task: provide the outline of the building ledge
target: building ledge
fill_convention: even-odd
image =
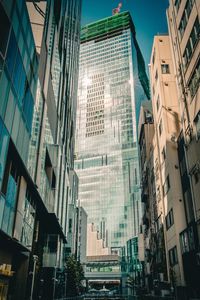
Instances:
[[[24,246],[21,242],[14,238],[10,236],[6,233],[4,231],[0,230],[0,239],[1,249],[4,250],[11,249],[12,252],[19,251],[25,255],[25,256],[29,256],[30,251],[31,249]]]

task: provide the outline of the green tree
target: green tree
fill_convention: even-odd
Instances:
[[[82,266],[80,262],[76,260],[74,256],[72,255],[67,258],[67,259],[65,267],[66,279],[66,292],[67,296],[76,296],[80,294],[82,292],[83,288],[82,282],[84,279],[84,271]]]

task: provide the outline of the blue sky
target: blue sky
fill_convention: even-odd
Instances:
[[[123,3],[121,12],[127,10],[131,13],[136,29],[136,33],[138,41],[146,63],[146,67],[150,60],[150,57],[154,35],[161,33],[166,33],[167,31],[166,9],[168,6],[168,0],[104,0],[83,0],[82,13],[82,25],[84,25],[95,21],[112,15],[112,9],[118,6],[119,1]]]

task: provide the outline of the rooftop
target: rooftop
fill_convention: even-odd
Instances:
[[[105,36],[112,34],[114,32],[119,32],[123,30],[123,29],[130,28],[130,25],[133,29],[134,27],[130,13],[127,11],[120,13],[100,20],[89,24],[82,27],[81,34],[81,43]]]

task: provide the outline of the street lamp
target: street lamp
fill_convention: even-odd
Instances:
[[[32,278],[31,291],[30,300],[34,299],[33,298],[34,283],[35,277],[36,264],[38,260],[38,256],[37,255],[33,255],[33,263],[34,261],[33,267]]]

